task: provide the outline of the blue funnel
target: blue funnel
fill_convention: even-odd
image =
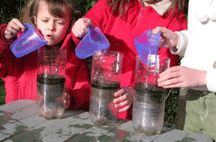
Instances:
[[[97,51],[103,50],[107,50],[109,48],[110,44],[106,37],[105,36],[100,30],[100,29],[95,26],[89,26],[88,31],[87,33],[76,47],[75,50],[76,56],[81,59],[83,59],[87,58],[91,56]]]
[[[161,33],[155,34],[153,34],[151,30],[149,30],[142,33],[135,38],[134,43],[136,47],[138,54],[143,63],[146,64],[148,60],[148,55],[151,54],[158,55],[158,51],[160,39]]]

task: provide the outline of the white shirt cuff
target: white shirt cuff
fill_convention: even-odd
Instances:
[[[206,76],[206,82],[208,90],[212,92],[216,92],[216,69],[212,68],[213,69],[208,70]]]
[[[170,48],[171,53],[174,54],[178,54],[180,56],[184,56],[188,43],[188,41],[187,30],[183,30],[185,31],[174,32],[177,34],[178,34],[178,42],[176,48],[177,49]]]

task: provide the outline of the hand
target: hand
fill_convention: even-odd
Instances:
[[[206,85],[206,71],[197,70],[188,68],[184,66],[174,66],[176,67],[171,67],[166,70],[159,75],[158,84],[158,86],[165,88],[169,88],[186,87],[196,87]]]
[[[70,96],[66,91],[62,96],[55,99],[56,102],[62,102],[63,104],[64,109],[67,109],[70,105]]]
[[[133,102],[133,99],[135,95],[136,91],[131,87],[124,87],[122,88],[116,92],[114,94],[115,100],[114,98],[113,102],[115,106],[115,108],[119,108],[120,106],[124,106],[123,108],[118,111],[120,112],[124,111],[128,109],[129,109]]]
[[[77,20],[74,24],[72,28],[72,33],[77,37],[81,38],[87,33],[88,29],[87,29],[90,24],[91,26],[92,22],[90,19],[86,18],[81,18]]]
[[[178,40],[178,35],[172,31],[164,27],[157,27],[151,31],[155,34],[160,33],[161,33],[160,42],[160,47],[162,47],[175,48],[177,46]]]
[[[69,94],[65,92],[63,95],[63,105],[66,110],[70,105],[70,95]]]
[[[15,18],[11,20],[8,24],[5,31],[4,30],[4,35],[5,39],[9,40],[10,39],[14,38],[17,34],[18,32],[23,31],[25,30],[25,26],[17,19]]]

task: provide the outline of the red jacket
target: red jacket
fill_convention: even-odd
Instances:
[[[0,77],[4,80],[5,84],[6,96],[6,103],[8,103],[17,100],[23,99],[27,99],[36,100],[37,94],[37,81],[36,81],[38,69],[37,64],[37,50],[21,58],[16,58],[12,53],[9,48],[10,45],[13,41],[6,40],[3,33],[7,25],[3,24],[4,25],[0,25]],[[83,60],[78,59],[75,55],[73,42],[70,34],[69,33],[63,43],[61,48],[68,48],[68,53],[66,67],[66,88],[70,94],[71,100],[70,109],[88,109],[89,105],[89,96],[90,92],[89,77],[89,72],[87,67],[87,63]]]
[[[110,8],[107,4],[107,0],[99,0],[87,13],[84,17],[91,19],[93,22],[93,24],[100,28],[107,38],[111,44],[109,50],[120,51],[123,53],[123,73],[121,81],[121,86],[134,86],[135,66],[135,60],[137,53],[136,48],[134,44],[134,40],[136,36],[143,32],[147,30],[152,29],[158,26],[165,27],[174,31],[179,31],[187,28],[187,23],[186,18],[184,13],[181,13],[178,18],[172,15],[172,10],[169,14],[160,15],[150,6],[143,7],[141,3],[137,0],[135,0],[129,5],[128,10],[124,18],[122,18],[118,15],[113,15]],[[159,48],[159,55],[168,56],[171,60],[171,66],[177,65],[179,63],[179,59],[177,55],[171,55],[169,48]],[[128,117],[128,113],[124,112],[125,113],[120,113],[119,117],[124,119]],[[74,41],[79,42],[73,35]]]

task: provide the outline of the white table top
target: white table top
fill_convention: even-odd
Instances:
[[[36,115],[36,106],[35,101],[25,100],[20,100],[12,103],[0,106],[0,141],[9,142],[64,142],[62,141],[71,142],[118,142],[131,142],[129,141],[138,142],[190,142],[212,142],[212,139],[204,135],[176,130],[171,130],[165,133],[158,135],[151,136],[147,136],[139,135],[134,133],[133,126],[131,121],[119,121],[118,127],[110,127],[106,126],[99,127],[95,127],[88,117],[88,112],[78,111],[67,111],[62,119],[47,120]]]

